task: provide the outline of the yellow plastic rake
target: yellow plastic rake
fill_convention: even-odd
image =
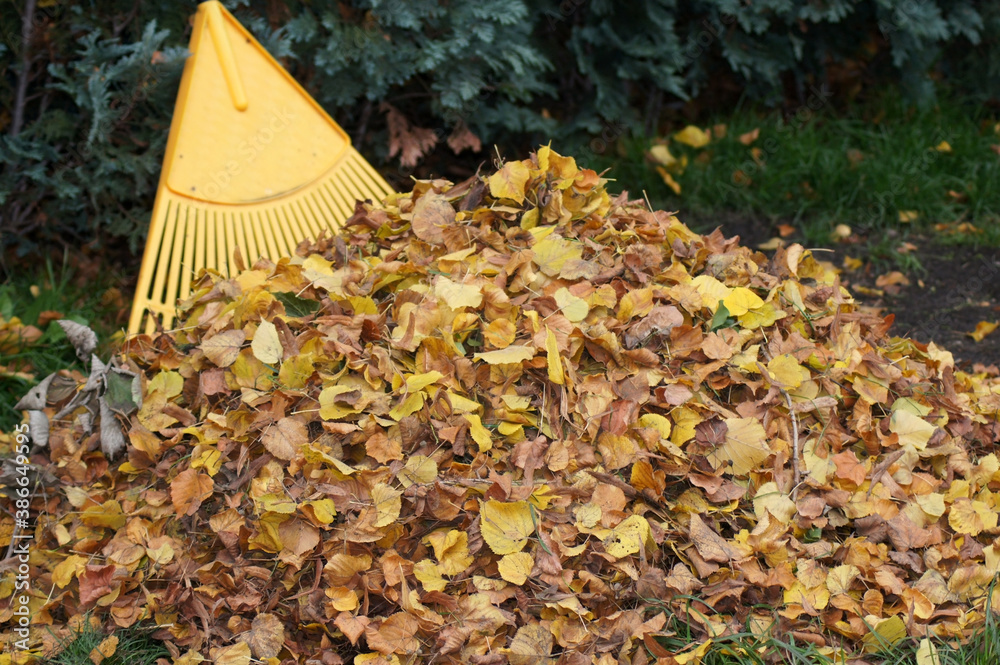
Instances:
[[[188,296],[191,278],[203,267],[229,274],[235,272],[234,250],[238,248],[249,266],[259,257],[278,258],[292,255],[299,242],[339,226],[353,211],[356,200],[381,199],[393,190],[352,146],[349,137],[218,1],[199,4],[175,109],[129,324],[129,333],[154,332],[158,322],[165,329],[172,325],[177,300]]]

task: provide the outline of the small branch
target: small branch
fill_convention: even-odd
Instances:
[[[23,127],[28,83],[29,83],[31,66],[30,47],[33,38],[34,18],[36,0],[26,0],[24,14],[22,18],[21,67],[18,77],[13,116],[10,131],[11,137],[16,137]]]

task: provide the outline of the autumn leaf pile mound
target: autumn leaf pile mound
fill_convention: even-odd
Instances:
[[[868,652],[904,637],[963,637],[981,625],[1000,560],[1000,465],[996,453],[1000,384],[990,372],[959,372],[946,350],[887,335],[891,321],[859,308],[832,268],[795,244],[766,257],[716,233],[697,235],[668,213],[606,193],[604,179],[544,146],[527,160],[506,163],[493,175],[460,183],[416,181],[413,191],[359,206],[343,232],[276,263],[263,261],[232,278],[201,274],[176,331],[128,341],[118,361],[142,379],[141,407],[119,420],[128,440],[126,457],[107,460],[83,412],[54,421],[44,460],[60,481],[37,524],[32,606],[36,622],[64,629],[88,612],[114,626],[153,622],[178,663],[480,663],[698,663],[714,639],[745,630],[811,641],[827,654]],[[676,616],[701,638],[686,652],[669,650]]]

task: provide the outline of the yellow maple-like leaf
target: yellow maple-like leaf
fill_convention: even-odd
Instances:
[[[974,332],[966,333],[977,342],[982,342],[985,337],[996,330],[1000,325],[998,322],[993,322],[981,321],[977,323]]]
[[[723,299],[723,304],[732,316],[741,316],[752,310],[758,309],[764,305],[764,301],[749,289],[742,287],[734,287]]]
[[[512,200],[522,204],[525,199],[525,188],[530,177],[530,170],[522,161],[512,161],[504,164],[502,168],[488,178],[490,193],[494,198]]]
[[[523,551],[504,555],[498,563],[498,570],[502,578],[506,581],[516,585],[523,585],[527,580],[534,565],[534,557],[529,553]]]
[[[605,552],[618,559],[637,553],[646,546],[652,546],[653,544],[650,526],[646,518],[640,515],[631,515],[621,522],[607,535],[603,541]]]
[[[531,347],[518,345],[513,345],[499,350],[479,353],[474,354],[473,359],[482,360],[492,365],[499,364],[505,364],[520,363],[526,360],[529,360],[535,356],[535,349]]]
[[[773,358],[768,362],[767,367],[769,373],[774,381],[783,388],[788,389],[798,388],[802,383],[811,377],[809,370],[804,367],[791,355],[786,353]]]
[[[972,500],[965,498],[959,498],[950,506],[948,523],[958,533],[975,537],[984,531],[996,528],[998,523],[998,513],[986,501]]]
[[[480,504],[480,528],[483,538],[494,553],[501,555],[510,554],[521,551],[534,530],[529,504],[525,501],[505,502],[490,500]]]
[[[919,450],[925,449],[929,440],[936,430],[935,426],[907,410],[899,409],[893,411],[890,420],[890,431],[897,434],[900,445],[910,445]]]
[[[546,338],[547,363],[548,379],[554,383],[561,385],[565,383],[565,379],[562,362],[555,335],[551,329],[546,326],[547,335]]]
[[[375,527],[385,527],[394,522],[398,519],[401,509],[401,492],[384,483],[377,483],[370,491],[370,495],[373,503],[376,509],[377,515],[374,524]]]
[[[696,148],[702,148],[710,142],[710,137],[705,131],[693,125],[689,125],[682,130],[674,134],[673,139],[678,142]]]

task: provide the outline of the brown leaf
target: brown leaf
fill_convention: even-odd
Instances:
[[[255,657],[264,660],[277,657],[283,647],[284,639],[284,625],[275,615],[268,613],[261,613],[254,618],[249,632],[246,637],[246,641]]]
[[[424,155],[437,144],[438,138],[435,132],[430,129],[411,126],[405,116],[394,107],[383,101],[380,105],[380,110],[385,113],[390,136],[389,141],[389,158],[400,155],[400,165],[404,167],[414,167]]]
[[[433,244],[442,244],[444,240],[443,229],[455,223],[456,212],[449,202],[440,194],[428,193],[421,197],[417,202],[414,208],[412,222],[413,232],[419,238]]]
[[[303,416],[290,416],[281,419],[262,433],[261,440],[266,449],[276,458],[286,460],[291,460],[295,458],[301,446],[305,445],[309,440],[308,428]]]
[[[194,469],[188,468],[177,475],[170,484],[170,496],[176,513],[181,516],[194,514],[198,509],[204,500],[210,497],[214,490],[214,482],[211,477]]]

